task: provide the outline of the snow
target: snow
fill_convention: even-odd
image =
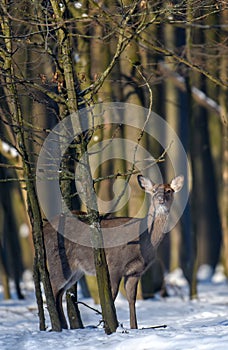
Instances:
[[[202,266],[199,271],[199,282],[198,286],[199,296],[198,300],[190,301],[188,297],[186,282],[180,269],[166,276],[170,297],[165,299],[157,295],[154,299],[144,300],[138,300],[136,304],[139,330],[129,330],[128,308],[127,301],[119,294],[116,304],[118,319],[123,325],[118,328],[117,333],[107,336],[101,326],[94,328],[100,322],[100,315],[82,305],[79,305],[84,324],[87,328],[78,330],[64,330],[60,333],[54,332],[39,332],[38,324],[37,308],[32,285],[27,275],[22,289],[27,299],[21,301],[15,298],[7,301],[3,300],[2,290],[0,286],[0,349],[4,350],[15,349],[27,349],[32,350],[43,349],[47,350],[56,349],[72,350],[76,348],[82,350],[102,349],[129,350],[135,349],[139,350],[156,349],[183,350],[190,349],[210,350],[219,349],[228,349],[228,285],[220,267],[211,278],[211,271],[208,266]],[[91,299],[83,299],[79,297],[82,301],[99,310],[99,305],[95,305]],[[148,329],[152,326],[160,326],[166,324],[166,328]]]

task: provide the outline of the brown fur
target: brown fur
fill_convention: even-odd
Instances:
[[[152,263],[155,257],[156,249],[164,237],[165,233],[163,232],[173,199],[173,193],[179,191],[183,185],[183,177],[179,176],[172,180],[171,184],[155,184],[150,180],[142,176],[138,176],[138,180],[139,184],[145,191],[151,195],[151,202],[147,216],[143,219],[119,218],[107,218],[101,219],[101,229],[114,227],[114,232],[112,237],[104,237],[104,241],[110,246],[105,249],[107,262],[109,270],[113,297],[114,301],[118,292],[120,282],[123,276],[127,299],[129,303],[130,313],[130,324],[131,328],[137,328],[137,323],[135,309],[136,294],[138,282],[140,277]],[[94,260],[92,247],[84,245],[80,245],[67,238],[72,237],[82,238],[89,235],[89,225],[85,232],[85,225],[78,220],[76,228],[71,218],[65,217],[64,220],[65,233],[64,237],[56,233],[52,225],[58,228],[60,218],[56,218],[52,224],[48,223],[44,229],[44,235],[50,278],[62,327],[67,329],[67,324],[62,307],[62,297],[64,292],[72,285],[81,278],[84,273],[89,274],[95,274]],[[116,240],[121,234],[126,243],[116,246],[115,245]]]

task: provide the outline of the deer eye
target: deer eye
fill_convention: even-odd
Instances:
[[[167,189],[166,192],[168,194],[169,194],[173,191],[171,189]]]

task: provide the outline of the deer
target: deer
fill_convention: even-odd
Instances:
[[[124,278],[124,285],[130,313],[130,327],[134,329],[138,328],[135,307],[138,282],[143,273],[151,266],[156,257],[156,251],[166,234],[165,230],[170,210],[174,197],[174,193],[178,192],[182,189],[184,182],[184,177],[180,175],[176,177],[168,184],[158,184],[140,174],[137,177],[139,185],[144,192],[150,195],[150,202],[147,214],[144,218],[114,217],[101,217],[100,223],[102,232],[105,228],[116,227],[117,235],[124,235],[126,241],[118,246],[108,246],[104,245],[110,280],[112,295],[114,302],[118,293],[121,279]],[[47,223],[44,227],[44,239],[50,279],[57,310],[62,328],[68,328],[67,322],[63,310],[62,300],[64,292],[77,282],[84,274],[95,275],[95,270],[93,250],[92,246],[83,245],[71,240],[64,236],[64,248],[59,246],[59,242],[57,232],[53,227],[53,223]],[[89,224],[87,229],[80,227],[80,223],[76,226],[66,219],[65,224],[65,229],[75,236],[85,234],[89,234]],[[118,233],[118,225],[121,231]]]

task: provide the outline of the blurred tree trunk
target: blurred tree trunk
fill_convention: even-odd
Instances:
[[[222,217],[223,239],[223,262],[226,276],[228,277],[228,116],[227,93],[224,91],[220,93],[220,97],[222,112],[221,110],[222,126],[222,175],[221,198],[221,213]]]
[[[194,222],[194,214],[192,208],[196,202],[191,203],[189,199],[180,222],[182,231],[180,246],[180,260],[184,275],[188,281],[189,287],[189,295],[191,299],[197,297],[197,251],[196,232]],[[181,110],[181,115],[180,113],[181,121],[180,127],[181,133],[181,140],[187,154],[192,154],[192,123],[191,123],[193,115],[193,104],[191,79],[187,76],[185,81],[186,85],[187,95],[182,101],[184,100]],[[191,54],[192,50],[192,35],[193,35],[191,26],[185,28],[185,33],[180,28],[180,33],[182,33],[184,38],[182,39],[185,45],[186,56],[190,63],[192,60]],[[186,17],[187,22],[191,24],[193,20],[193,0],[187,0]],[[189,183],[189,176],[188,169],[186,169],[185,179],[187,191],[191,191]],[[194,201],[194,191],[192,188],[192,196]],[[194,177],[193,175],[194,171],[192,167],[192,176],[194,181]],[[194,189],[194,182],[193,186]]]
[[[135,41],[130,43],[126,48],[120,59],[120,66],[123,102],[140,106],[144,106],[144,92],[141,87],[142,79],[137,69],[141,70],[140,62],[141,58],[140,56],[140,52],[137,39]],[[138,199],[137,192],[137,182],[136,177],[132,177],[127,180],[128,182],[130,179],[131,191],[131,197],[128,203],[128,206],[121,211],[121,215],[126,215],[132,217],[136,214],[134,209],[137,209],[137,203]],[[138,124],[137,128],[125,125],[122,136],[126,141],[131,140],[136,144],[139,137],[142,126],[141,119],[142,121],[143,116],[138,115]],[[134,152],[131,152],[131,154],[125,154],[127,150],[121,148],[121,143],[120,145],[119,154],[129,161],[128,165],[125,161],[125,166],[120,169],[124,172],[128,168],[135,167],[134,160]],[[146,138],[144,134],[139,143],[141,146],[146,148]],[[126,0],[124,3],[126,6],[132,2]],[[149,107],[149,105],[144,107]]]
[[[92,30],[93,39],[91,41],[91,47],[90,52],[93,59],[91,63],[91,74],[92,80],[96,80],[105,70],[110,62],[111,52],[110,43],[101,40],[105,34],[105,28],[96,23]],[[106,150],[105,155],[106,161],[103,160],[104,154],[99,152],[91,157],[91,165],[95,172],[96,177],[105,177],[114,172],[114,166],[115,160],[113,154],[113,148],[111,146]],[[99,208],[101,213],[108,213],[110,209],[108,202],[112,199],[113,187],[112,180],[104,180],[96,184],[96,191],[101,202],[107,202],[107,208]],[[112,98],[111,73],[110,76],[105,82],[97,94],[96,98],[98,102],[111,102]],[[110,125],[106,125],[96,132],[93,139],[93,143],[100,142],[103,140],[109,140],[113,137],[114,128]],[[109,6],[109,0],[104,1],[104,6]],[[98,15],[99,10],[96,11]]]
[[[166,122],[170,125],[179,137],[180,134],[180,114],[179,95],[177,89],[173,85],[171,81],[167,79],[165,82],[165,94],[164,98],[165,104],[165,109],[164,113]],[[172,230],[169,235],[170,245],[170,267],[171,271],[179,266],[179,255],[181,231],[180,221]],[[177,29],[173,27],[168,24],[164,25],[164,40],[167,46],[168,47],[173,50],[177,45],[177,41],[178,33]],[[179,168],[173,168],[174,164],[170,164],[169,159],[167,159],[165,166],[165,181],[168,183],[175,175],[179,174]],[[172,145],[172,152],[175,157],[175,166],[178,167],[178,151],[177,146],[174,142]],[[171,70],[175,70],[175,64],[168,56],[165,60],[170,68]],[[172,141],[168,133],[165,137],[168,146]],[[180,31],[178,35],[181,35]]]
[[[164,297],[167,293],[164,278],[164,271],[169,270],[170,260],[170,242],[169,235],[166,236],[159,246],[156,260],[153,264],[144,274],[141,278],[141,287],[142,297],[145,299],[154,297],[155,293],[160,292]],[[161,57],[150,50],[147,50],[139,45],[141,66],[139,67],[145,75],[152,90],[152,111],[161,116],[165,116],[165,103],[160,103],[165,100],[164,84],[159,83],[159,78],[157,75],[157,65]],[[153,138],[146,134],[145,147],[152,155],[155,159],[159,157],[163,150],[157,139]],[[163,35],[163,30],[157,26],[152,26],[141,35],[147,42],[151,37],[160,39]],[[147,87],[142,83],[142,89],[141,96],[143,93],[143,105],[148,108],[150,101],[150,96]],[[146,171],[146,175],[149,176],[156,181],[156,175],[152,166],[152,169]],[[164,165],[162,162],[159,166],[162,174],[164,174]],[[158,139],[164,135],[157,135]],[[158,130],[155,132],[163,132],[162,130]]]
[[[4,213],[4,219],[2,243],[2,247],[5,252],[6,266],[6,270],[9,276],[13,278],[15,284],[17,295],[20,300],[24,298],[21,292],[20,285],[20,281],[22,277],[23,270],[23,266],[21,252],[21,248],[19,240],[19,232],[16,221],[16,216],[13,209],[14,205],[14,185],[11,181],[4,183],[0,183],[1,200]],[[16,172],[9,169],[0,168],[0,179],[7,179],[16,178]],[[0,156],[0,163],[9,164],[7,160]]]
[[[6,266],[5,259],[5,252],[4,252],[2,244],[4,231],[3,232],[4,222],[4,212],[2,204],[1,197],[0,198],[0,273],[3,290],[4,299],[6,299],[6,300],[11,298],[11,296],[9,284],[9,279]],[[0,179],[2,178],[0,174]],[[1,148],[1,144],[0,142],[0,146]]]
[[[193,204],[193,215],[194,223],[198,245],[198,265],[207,264],[214,269],[219,261],[221,244],[221,225],[218,204],[218,200],[214,167],[211,151],[211,147],[208,126],[208,111],[200,106],[194,106],[194,114],[192,110],[191,123],[191,153],[193,180],[193,194],[192,198]],[[207,95],[207,86],[205,78],[196,74],[194,78],[198,81],[198,85]],[[205,45],[206,39],[201,30],[197,30],[197,42],[201,45]]]
[[[1,153],[1,147],[0,150],[0,163],[5,165],[7,167],[0,167],[0,212],[1,223],[0,230],[0,256],[1,254],[0,262],[4,287],[5,298],[10,299],[9,282],[9,278],[13,279],[15,284],[16,292],[19,299],[24,299],[23,295],[21,291],[20,284],[24,267],[23,268],[22,254],[19,236],[19,229],[16,218],[16,213],[14,210],[16,191],[20,191],[19,187],[19,183],[15,182],[17,178],[16,171],[10,168],[11,165],[9,160]],[[11,179],[15,179],[12,182]]]
[[[198,241],[198,264],[209,264],[214,269],[219,261],[221,241],[221,229],[217,198],[217,191],[215,183],[215,179],[214,168],[211,155],[208,127],[207,111],[197,107],[198,111],[195,108],[195,110],[191,120],[192,134],[191,148],[193,175],[193,179],[194,187],[192,201],[194,201],[193,208],[193,214],[195,222],[196,234]]]
[[[174,269],[180,266],[189,284],[189,294],[191,298],[196,296],[196,277],[194,273],[194,262],[196,254],[195,252],[194,235],[192,231],[189,204],[187,204],[180,221],[172,230],[170,234],[170,240],[171,244],[170,249],[170,270]],[[166,79],[165,86],[166,93],[165,98],[166,114],[166,120],[178,136],[180,139],[187,154],[189,145],[188,142],[188,116],[185,111],[190,109],[188,102],[183,94],[178,91],[173,85],[172,81]],[[188,185],[188,168],[183,170],[183,166],[178,150],[174,142],[172,145],[172,152],[174,159],[174,163],[166,162],[166,180],[169,181],[174,176],[180,173],[183,173],[185,180],[185,185],[184,190],[189,192]],[[168,23],[165,27],[165,36],[166,46],[173,51],[175,47],[182,47],[185,43],[185,38],[184,31],[179,28],[173,28]],[[171,70],[175,71],[175,62],[172,61],[172,58],[167,57],[166,61]],[[171,143],[170,135],[166,135],[167,144]]]
[[[126,103],[140,105],[138,106],[143,106],[144,100],[144,95],[143,90],[140,86],[142,81],[137,69],[141,70],[140,61],[141,60],[139,47],[137,39],[128,45],[120,58],[120,67],[121,89],[122,101]],[[124,179],[129,182],[131,189],[131,196],[127,205],[121,211],[119,215],[133,217],[136,215],[135,208],[137,211],[137,205],[138,199],[136,178],[135,176]],[[132,127],[128,125],[125,125],[121,137],[128,142],[128,140],[132,140],[136,146],[142,126],[141,119],[142,116],[138,115],[138,128]],[[123,173],[128,169],[135,168],[134,159],[134,148],[130,154],[128,148],[123,149],[120,142],[118,151],[120,157],[126,158],[128,162],[125,161],[125,164],[116,165],[118,170],[120,168]],[[137,291],[137,298],[143,299],[141,282],[140,281]],[[144,135],[139,144],[146,147],[145,142],[146,139]],[[127,6],[131,4],[130,0],[124,1],[124,5]],[[123,286],[120,287],[122,292],[124,295]],[[124,114],[122,117],[124,122]],[[145,277],[143,281],[146,281]]]
[[[9,284],[9,279],[5,265],[4,260],[4,254],[3,249],[1,243],[1,239],[0,241],[0,269],[1,281],[3,289],[3,295],[5,300],[11,299],[11,296]]]
[[[221,130],[222,138],[222,164],[221,195],[221,214],[223,234],[223,254],[222,258],[226,276],[228,277],[228,107],[227,90],[220,88],[219,100],[221,107],[221,122],[222,126]],[[220,76],[223,81],[227,81],[228,75],[228,71],[227,56],[222,52],[220,60]],[[227,22],[228,18],[228,10],[224,10],[221,15],[220,19],[222,24]],[[223,44],[227,37],[225,32],[220,37],[221,43]]]

